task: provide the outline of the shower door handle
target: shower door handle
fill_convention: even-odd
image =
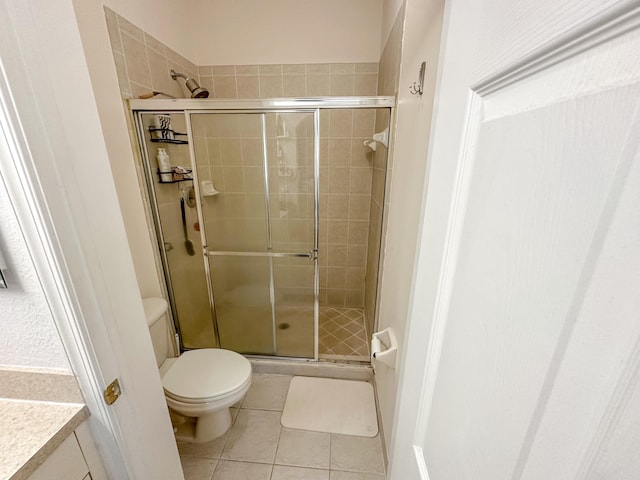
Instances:
[[[212,251],[210,250],[206,252],[208,256],[234,256],[257,257],[267,257],[280,258],[284,257],[303,258],[308,258],[314,261],[317,257],[317,250],[312,250],[308,253],[288,252],[249,252],[227,251]]]

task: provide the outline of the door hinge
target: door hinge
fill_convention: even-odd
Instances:
[[[111,405],[118,399],[122,392],[120,386],[119,381],[117,378],[107,386],[103,393],[105,400],[108,405]]]

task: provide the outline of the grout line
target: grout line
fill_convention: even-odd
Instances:
[[[281,420],[282,414],[282,412],[280,412],[280,429],[277,442],[273,461],[272,465],[270,478],[274,477],[273,476],[273,468],[275,464],[279,447],[280,439],[282,435],[283,428]]]
[[[332,444],[333,434],[330,433],[329,436],[329,469],[331,472],[333,466],[332,459],[333,455],[332,454]]]

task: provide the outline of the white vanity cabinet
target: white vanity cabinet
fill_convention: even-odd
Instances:
[[[88,423],[85,421],[78,425],[75,429],[46,459],[28,478],[28,480],[108,480],[109,478],[105,470],[91,433]]]
[[[75,433],[71,433],[52,453],[37,469],[29,478],[29,480],[83,480],[87,478],[91,478],[88,467],[77,439]]]

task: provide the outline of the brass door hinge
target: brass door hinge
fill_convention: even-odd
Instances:
[[[105,401],[108,405],[112,405],[119,397],[122,391],[117,378],[107,386],[103,393]]]

